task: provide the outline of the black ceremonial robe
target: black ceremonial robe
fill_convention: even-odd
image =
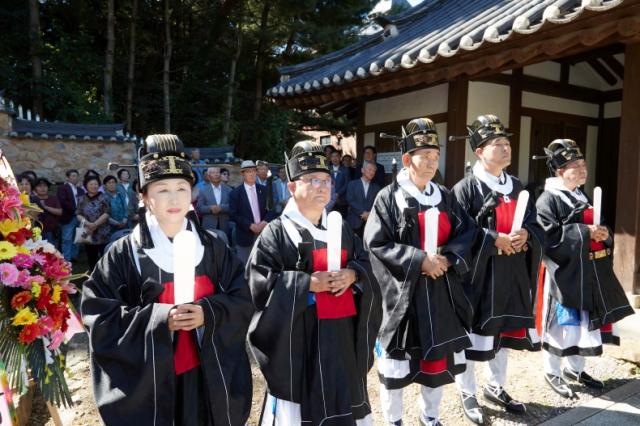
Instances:
[[[548,292],[551,298],[567,307],[588,312],[589,318],[588,330],[606,329],[602,335],[604,343],[618,343],[607,340],[608,326],[634,313],[618,280],[613,271],[611,252],[613,247],[612,233],[609,229],[610,238],[603,242],[595,242],[591,240],[588,225],[593,223],[593,213],[590,199],[585,195],[589,203],[583,203],[572,195],[570,191],[561,191],[572,206],[564,201],[560,195],[545,190],[536,202],[538,221],[547,234],[544,258],[545,273],[549,284]],[[555,351],[558,355],[572,355],[581,352],[570,348],[559,349]],[[554,303],[548,303],[547,322],[555,320]],[[589,253],[606,250],[607,256],[596,259]]]
[[[174,362],[175,340],[168,328],[168,312],[174,305],[157,303],[164,290],[164,284],[172,281],[172,276],[156,267],[153,275],[141,276],[134,259],[137,243],[131,234],[117,241],[100,261],[89,279],[84,283],[81,309],[84,323],[89,329],[94,393],[99,412],[106,425],[192,425],[184,419],[191,418],[199,425],[241,425],[247,421],[251,407],[252,387],[250,366],[245,348],[245,339],[253,310],[249,290],[244,279],[242,265],[219,238],[212,236],[212,243],[205,246],[202,260],[196,269],[196,276],[206,276],[214,286],[214,294],[195,302],[203,308],[205,322],[198,347],[200,365],[194,369],[176,376]],[[182,405],[189,405],[200,413],[190,417]],[[140,262],[143,271],[147,269],[150,259],[141,257]],[[195,329],[191,336],[198,339]]]
[[[354,316],[341,317],[339,307],[333,312],[329,306],[328,316],[338,316],[333,319],[319,319],[315,295],[309,291],[311,273],[316,270],[326,270],[326,256],[321,266],[322,249],[326,255],[326,244],[313,238],[304,227],[290,221],[303,240],[296,246],[288,235],[283,222],[286,218],[281,216],[270,223],[260,235],[254,246],[246,272],[253,299],[257,312],[251,325],[249,336],[251,347],[268,385],[268,392],[276,398],[300,404],[302,421],[325,426],[351,425],[371,412],[367,391],[366,376],[373,363],[373,349],[381,318],[379,289],[370,268],[369,262],[361,242],[344,221],[342,235],[343,266],[355,270],[359,281],[352,285]],[[323,297],[335,297],[324,292]]]
[[[477,235],[473,245],[473,253],[472,268],[464,278],[466,292],[474,304],[473,333],[479,336],[493,336],[491,347],[476,346],[466,351],[467,358],[483,362],[493,358],[496,351],[503,347],[518,350],[540,350],[540,341],[535,332],[534,305],[538,271],[542,258],[544,232],[537,222],[536,211],[532,196],[529,200],[522,227],[528,231],[529,237],[526,251],[507,256],[499,253],[495,243],[499,232],[510,234],[518,196],[524,188],[518,179],[510,175],[513,190],[507,194],[495,193],[483,182],[474,175],[469,175],[459,182],[452,188],[456,198],[462,207],[474,219],[481,230]]]
[[[382,189],[376,199],[365,228],[365,246],[369,250],[372,268],[381,288],[383,303],[383,319],[378,340],[390,359],[404,360],[410,358],[410,374],[403,379],[379,377],[383,384],[390,389],[402,388],[413,382],[432,387],[454,382],[454,375],[464,371],[465,363],[455,363],[454,354],[472,346],[466,331],[470,326],[472,307],[462,288],[462,275],[470,269],[470,250],[476,231],[474,223],[447,189],[437,184],[443,198],[437,206],[423,206],[396,183]],[[427,254],[420,248],[422,231],[418,212],[423,212],[429,207],[436,207],[440,210],[439,227],[443,232],[443,222],[447,223],[448,232],[443,245],[439,234],[439,252],[447,258],[451,264],[446,274],[434,280],[422,274],[421,265]],[[402,198],[402,207],[397,204],[396,191]]]

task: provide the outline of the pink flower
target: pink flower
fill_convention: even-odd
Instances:
[[[62,283],[61,286],[62,290],[68,294],[74,294],[77,292],[77,288],[76,287],[73,283],[69,282],[64,282],[66,283]]]
[[[43,331],[43,333],[48,333],[52,331],[54,327],[54,322],[52,318],[48,316],[43,316],[38,320],[38,324],[39,326]]]
[[[19,196],[21,194],[14,195],[18,191],[12,187],[5,188],[5,193],[0,199],[0,213],[3,217],[12,218],[16,218],[16,209],[22,209],[22,202]]]
[[[41,265],[44,265],[46,262],[46,258],[44,254],[40,253],[36,253],[32,254],[32,259],[36,262]]]
[[[9,263],[0,263],[0,284],[10,287],[20,286],[16,282],[19,276],[19,272],[17,268],[13,264]]]
[[[46,261],[43,267],[44,272],[46,276],[51,278],[58,279],[64,278],[68,276],[70,271],[67,263],[56,256],[51,254],[46,254]]]
[[[32,267],[34,262],[33,258],[29,255],[21,253],[18,253],[12,260],[12,262],[18,267],[27,269]]]
[[[63,341],[65,336],[63,332],[59,330],[58,330],[51,334],[51,342],[48,347],[51,350],[56,350],[60,346]]]

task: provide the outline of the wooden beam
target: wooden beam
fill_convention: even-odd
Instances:
[[[463,135],[467,134],[467,128],[468,86],[468,80],[461,77],[449,83],[448,102],[447,132],[451,135]],[[445,173],[445,186],[449,188],[453,187],[458,181],[464,177],[465,161],[464,163],[466,145],[463,141],[451,142],[446,141],[446,148]]]
[[[605,55],[601,58],[607,66],[612,70],[620,80],[624,80],[624,67],[621,62],[612,55]]]
[[[566,63],[561,63],[560,78],[560,83],[565,84],[569,84],[570,66]]]
[[[617,78],[597,59],[590,59],[586,61],[592,69],[604,80],[610,85],[615,85],[617,82]]]
[[[561,120],[567,123],[571,123],[579,125],[587,125],[598,126],[599,122],[598,118],[588,117],[571,114],[557,112],[537,109],[536,108],[522,107],[521,111],[521,115],[540,119],[544,121],[550,121],[552,122]]]
[[[578,54],[569,56],[559,59],[559,62],[566,63],[570,65],[574,65],[580,62],[585,62],[590,59],[597,58],[602,56],[619,54],[620,53],[624,53],[625,47],[622,43],[617,43],[612,45],[611,45],[586,51]]]
[[[618,173],[618,181],[614,254],[614,269],[624,289],[628,292],[640,295],[640,173],[637,168],[640,163],[640,134],[637,130],[640,107],[640,78],[628,78],[624,81],[622,105],[622,115],[620,125],[620,137],[619,154],[617,167]],[[628,77],[640,75],[640,43],[626,46],[625,59],[625,73]]]
[[[513,134],[511,141],[512,154],[511,165],[509,168],[509,173],[516,176],[518,175],[519,165],[520,130],[522,107],[523,70],[522,68],[514,69],[512,74],[513,78],[513,84],[510,85],[509,112],[509,119],[508,128]]]

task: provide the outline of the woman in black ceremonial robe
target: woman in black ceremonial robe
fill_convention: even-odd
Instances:
[[[101,417],[106,425],[216,425],[243,425],[248,419],[252,393],[251,372],[245,348],[245,338],[253,311],[249,290],[244,279],[242,266],[225,244],[217,237],[203,230],[190,208],[193,174],[181,141],[174,135],[150,135],[140,150],[139,168],[143,207],[140,213],[140,222],[131,234],[120,239],[108,250],[84,285],[81,309],[84,323],[89,329],[94,393]],[[188,230],[195,238],[193,287],[187,287],[187,298],[192,293],[193,303],[175,304],[174,296],[182,292],[184,280],[174,285],[174,236]]]

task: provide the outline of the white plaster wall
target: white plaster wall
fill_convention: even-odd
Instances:
[[[574,85],[596,89],[605,91],[622,88],[622,81],[618,80],[617,84],[613,85],[609,85],[606,81],[602,79],[596,71],[586,62],[580,62],[570,67],[569,83]],[[609,68],[604,62],[600,61],[607,69]]]
[[[561,67],[560,63],[549,61],[539,63],[523,67],[523,74],[536,77],[557,81],[560,81]]]
[[[441,146],[440,153],[440,157],[439,170],[444,179],[445,173],[446,155],[446,151],[448,140],[447,142],[448,137],[447,130],[447,122],[443,123],[436,123],[436,130],[438,134],[439,140]]]
[[[445,83],[440,85],[404,94],[372,101],[366,103],[365,110],[365,125],[370,125],[392,121],[405,120],[409,120],[416,117],[425,116],[447,112],[448,108],[448,84]]]
[[[467,116],[467,124],[471,124],[478,115],[487,114],[491,113],[497,115],[508,128],[509,126],[509,112],[510,90],[509,86],[497,84],[469,81]],[[470,162],[473,164],[476,159],[475,155],[471,150],[468,143],[466,143],[465,160],[465,164]],[[456,143],[463,143],[463,141],[456,141]]]
[[[622,103],[619,101],[615,102],[610,102],[605,104],[604,107],[604,118],[612,118],[621,117],[621,111]]]
[[[524,185],[528,184],[529,169],[531,158],[530,146],[532,117],[521,116],[520,129],[520,139],[518,165],[518,177]]]
[[[364,133],[364,146],[375,146],[375,134],[374,132]]]
[[[586,147],[586,158],[588,175],[585,188],[588,194],[592,195],[595,182],[596,163],[597,159],[598,126],[593,126],[587,126]]]
[[[522,106],[532,108],[556,112],[583,116],[588,117],[597,118],[599,113],[599,105],[589,103],[561,98],[523,91],[522,96]]]

